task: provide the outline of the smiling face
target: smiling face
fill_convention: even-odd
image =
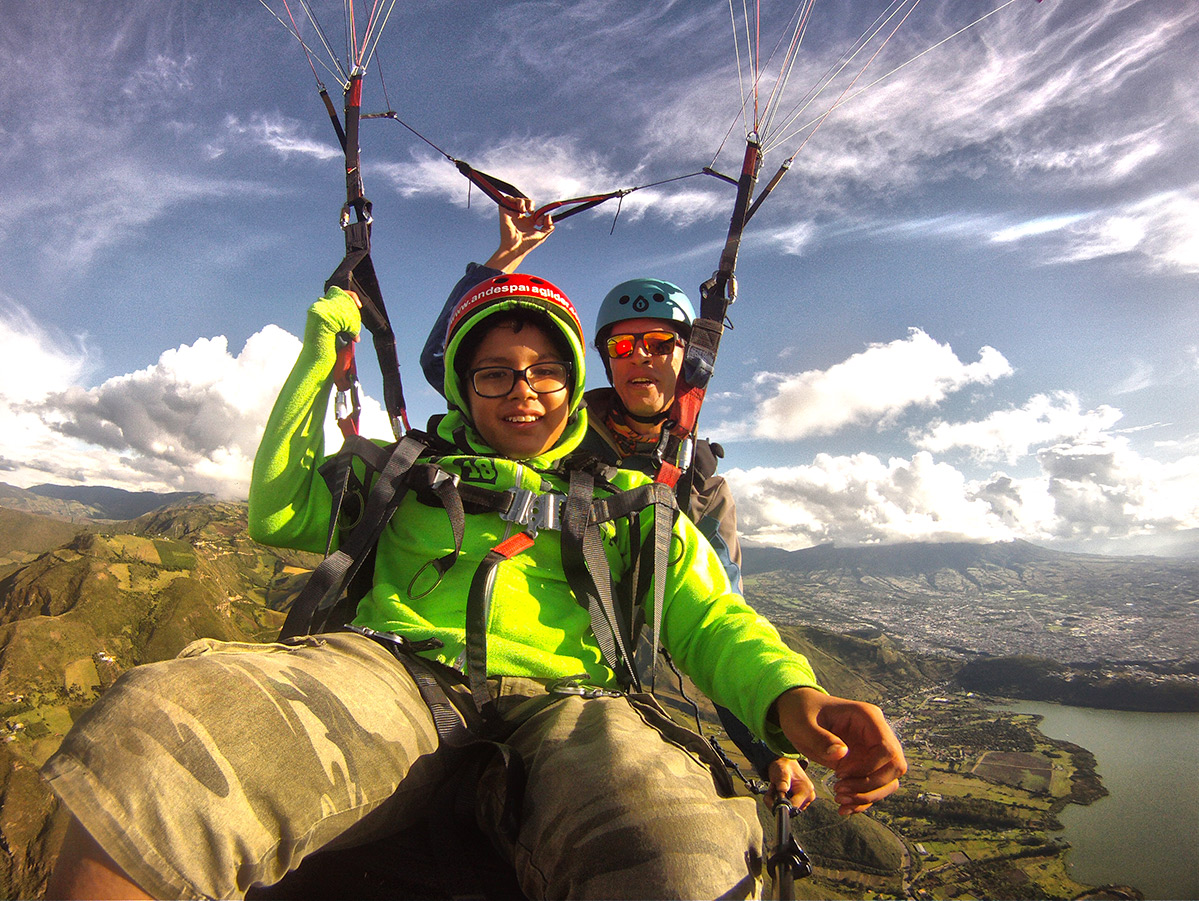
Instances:
[[[551,393],[537,394],[523,378],[515,380],[511,390],[500,398],[481,397],[466,380],[464,391],[476,429],[489,446],[510,459],[523,460],[540,455],[554,446],[565,430],[569,411],[570,385]],[[468,372],[481,367],[498,366],[522,370],[537,363],[564,360],[563,355],[543,329],[535,324],[500,321],[487,332],[470,358]]]
[[[681,342],[677,342],[671,355],[652,355],[647,352],[642,341],[637,341],[630,357],[609,359],[612,384],[627,410],[637,416],[651,417],[666,411],[673,402],[677,382],[682,365],[684,350]],[[655,330],[674,330],[668,322],[658,319],[632,319],[615,323],[610,330],[614,333],[630,333],[637,334]]]

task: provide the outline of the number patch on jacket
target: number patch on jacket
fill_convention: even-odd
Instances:
[[[461,478],[465,481],[492,484],[497,483],[497,472],[493,461],[486,458],[475,458],[462,461]]]

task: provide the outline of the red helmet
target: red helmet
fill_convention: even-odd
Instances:
[[[511,273],[493,277],[482,282],[463,297],[454,308],[450,318],[445,341],[447,347],[460,326],[479,312],[501,302],[515,299],[541,307],[573,331],[580,344],[585,344],[582,327],[574,306],[566,295],[548,280],[520,273]]]

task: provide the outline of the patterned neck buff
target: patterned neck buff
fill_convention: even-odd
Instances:
[[[660,424],[652,434],[642,434],[634,429],[619,403],[613,403],[604,417],[604,422],[616,442],[622,458],[638,454],[651,455],[660,438]]]

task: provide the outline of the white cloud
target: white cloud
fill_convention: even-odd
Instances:
[[[1195,528],[1199,523],[1199,458],[1191,455],[1168,464],[1149,459],[1133,451],[1123,436],[1099,436],[1090,442],[1056,445],[1039,452],[1038,457],[1047,480],[1047,489],[1054,502],[1057,520],[1053,533],[1059,538],[1094,537],[1122,537]]]
[[[252,116],[248,122],[244,122],[235,115],[227,116],[224,123],[224,139],[209,145],[209,155],[215,157],[224,152],[224,143],[229,139],[263,146],[284,158],[294,155],[309,157],[321,161],[343,158],[343,151],[335,144],[319,140],[307,135],[308,125],[278,114],[265,114],[260,113]]]
[[[1067,215],[1041,217],[1001,228],[992,235],[990,239],[997,243],[1008,243],[1031,237],[1035,237],[1061,231],[1085,218],[1084,214],[1071,214]]]
[[[249,470],[271,404],[299,348],[297,339],[273,325],[250,337],[240,355],[230,354],[225,337],[203,339],[163,353],[156,364],[133,373],[111,378],[93,389],[74,386],[49,396],[36,408],[43,422],[59,435],[92,448],[110,477],[123,470],[129,474],[121,482],[143,478],[172,489],[202,490],[225,496],[244,496]],[[93,461],[80,461],[78,469],[86,471]]]
[[[1166,190],[1194,168],[1192,135],[1199,124],[1199,92],[1186,61],[1193,56],[1199,8],[1123,0],[1081,7],[1064,16],[1044,5],[1018,4],[916,60],[835,110],[794,160],[793,172],[771,199],[769,208],[801,224],[793,235],[783,225],[774,239],[788,253],[800,253],[810,239],[801,225],[813,216],[831,215],[843,222],[881,220],[893,201],[910,191],[962,179],[1008,195],[1012,213],[972,213],[955,193],[951,213],[925,215],[912,229],[985,241],[1008,242],[1037,238],[1037,259],[1058,263],[1134,254],[1133,262],[1154,269],[1187,273],[1199,271],[1199,242],[1194,189]],[[726,70],[708,72],[704,84],[653,95],[653,127],[646,132],[657,153],[681,156],[671,142],[700,147],[713,140],[712,111],[714,98],[737,96]],[[946,4],[914,15],[860,81],[864,85],[966,23]],[[819,82],[829,64],[819,45],[806,47],[788,85],[797,96]],[[842,91],[839,83],[796,120],[815,120]],[[778,156],[795,151],[803,132],[782,143]],[[854,64],[841,77],[846,81],[858,73]],[[717,168],[731,169],[738,161],[728,158]],[[817,16],[812,28],[830,30]],[[780,161],[771,155],[766,174]]]
[[[22,223],[9,233],[28,243],[32,254],[68,272],[83,268],[132,236],[141,238],[147,226],[188,205],[230,196],[253,196],[261,189],[197,163],[197,147],[188,137],[208,111],[213,78],[212,60],[196,54],[178,52],[174,32],[182,18],[156,4],[114,4],[99,24],[92,9],[65,5],[5,9],[6,45],[0,64],[0,107],[7,112],[2,156],[14,166],[0,191],[0,221]],[[238,14],[222,17],[221,30],[236,31]],[[187,45],[205,47],[198,24]]]
[[[89,353],[84,341],[49,332],[36,322],[26,309],[0,294],[0,396],[10,405],[41,401],[49,393],[62,390],[75,383],[89,368]]]
[[[1156,194],[1138,201],[1109,209],[1089,216],[1065,230],[1063,244],[1055,255],[1058,262],[1072,262],[1125,254],[1140,254],[1152,269],[1190,274],[1199,273],[1199,188],[1185,191],[1173,191]]]
[[[812,464],[782,468],[731,469],[725,473],[738,504],[738,523],[743,536],[751,542],[793,549],[829,542],[848,545],[921,540],[928,541],[965,540],[989,541],[1013,539],[1017,534],[984,499],[975,497],[965,476],[948,464],[935,462],[930,454],[918,453],[909,460],[893,458],[885,462],[873,455],[863,453],[850,456],[818,455]]]
[[[812,370],[794,375],[758,374],[756,384],[769,387],[771,394],[759,402],[749,420],[717,427],[714,432],[726,441],[746,436],[786,441],[833,433],[850,425],[888,424],[910,407],[933,407],[953,392],[972,384],[989,384],[1013,371],[1001,353],[990,347],[981,348],[978,362],[966,364],[958,358],[948,344],[940,344],[920,329],[912,329],[908,337],[885,344],[871,344],[868,349],[826,370]]]
[[[794,549],[830,542],[846,545],[911,541],[1002,541],[1018,538],[1084,548],[1103,547],[1108,540],[1166,541],[1171,534],[1199,527],[1199,456],[1189,456],[1167,464],[1133,452],[1122,436],[1101,435],[1088,442],[1060,443],[1039,452],[1040,474],[1020,479],[999,473],[977,481],[925,452],[884,462],[870,453],[847,456],[818,455],[811,465],[726,471],[725,475],[738,501],[738,518],[743,537],[750,542]]]
[[[777,230],[769,236],[769,240],[776,245],[784,253],[792,255],[802,255],[813,242],[816,235],[816,227],[814,222],[799,222],[784,227]]]
[[[11,305],[0,318],[0,479],[24,487],[43,482],[101,484],[137,490],[193,490],[234,498],[246,496],[252,462],[273,402],[300,348],[299,339],[271,324],[250,337],[239,354],[230,353],[225,337],[205,338],[163,353],[156,364],[87,389],[78,383],[88,364],[86,347],[48,339],[43,329],[22,309]],[[385,436],[390,431],[378,402],[363,397],[363,434]],[[341,439],[330,416],[325,423],[326,446],[336,449]]]
[[[1037,394],[1019,409],[997,411],[980,421],[955,423],[935,422],[910,433],[912,443],[923,450],[941,452],[957,448],[965,449],[976,459],[982,461],[1005,460],[1013,465],[1033,448],[1064,440],[1085,441],[1110,429],[1121,417],[1121,411],[1106,405],[1084,412],[1078,398],[1070,392],[1059,391],[1051,394]]]
[[[190,92],[195,86],[194,74],[197,66],[197,60],[188,54],[178,59],[162,52],[151,59],[147,59],[143,66],[129,75],[122,89],[122,93],[141,106],[158,98],[168,100]]]
[[[1134,360],[1132,364],[1132,372],[1110,389],[1117,395],[1131,394],[1153,386],[1159,383],[1154,366],[1144,361]]]

